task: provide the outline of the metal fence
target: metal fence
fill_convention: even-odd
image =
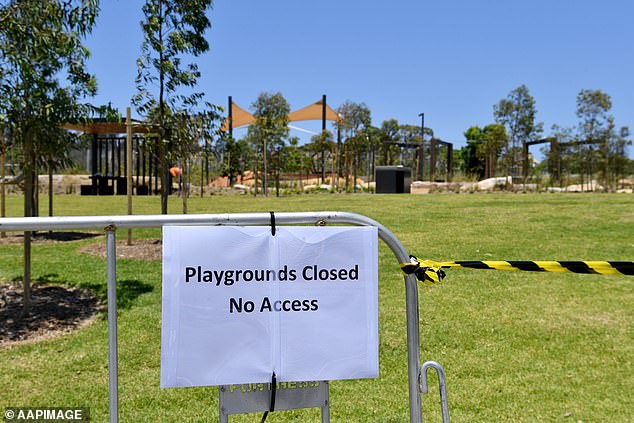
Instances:
[[[90,216],[62,217],[0,218],[0,231],[78,230],[105,230],[107,251],[107,286],[109,381],[109,410],[110,422],[118,422],[119,409],[118,398],[117,308],[116,299],[116,230],[121,229],[146,228],[157,228],[167,225],[208,225],[245,226],[268,225],[271,221],[271,213],[234,213],[230,214],[163,215]],[[418,298],[417,283],[413,275],[404,276],[406,301],[406,315],[408,358],[408,377],[410,422],[422,423],[422,404],[421,393],[426,393],[426,384],[420,361],[420,346]],[[363,215],[346,212],[285,212],[275,213],[276,224],[285,225],[313,224],[317,225],[334,224],[346,224],[360,226],[377,226],[379,236],[393,252],[399,264],[409,261],[409,256],[400,241],[383,225]],[[442,405],[446,408],[446,394]]]

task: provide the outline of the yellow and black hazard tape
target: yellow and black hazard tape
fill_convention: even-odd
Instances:
[[[445,276],[444,268],[464,268],[498,270],[508,270],[542,272],[592,274],[611,275],[634,275],[634,262],[618,261],[454,261],[438,262],[430,260],[420,260],[414,256],[410,256],[410,263],[401,263],[401,268],[405,274],[413,274],[421,281],[432,284],[439,283]]]

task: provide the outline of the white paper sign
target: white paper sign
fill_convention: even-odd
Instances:
[[[161,387],[178,387],[270,382],[274,371],[278,381],[331,380],[378,377],[378,236],[376,227],[278,227],[273,237],[270,227],[231,227],[169,226],[163,228],[163,265]]]

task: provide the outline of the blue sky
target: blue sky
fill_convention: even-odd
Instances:
[[[571,126],[578,122],[575,112],[576,96],[581,89],[599,89],[611,96],[616,125],[634,127],[634,0],[529,0],[446,0],[442,1],[402,0],[383,1],[343,0],[302,1],[298,0],[216,0],[210,15],[213,27],[206,33],[212,49],[197,60],[203,74],[199,86],[210,102],[225,106],[230,94],[235,102],[247,110],[261,92],[281,92],[294,110],[315,102],[326,93],[329,105],[335,108],[347,100],[366,103],[372,112],[373,125],[378,126],[386,119],[395,118],[401,123],[420,125],[419,113],[425,112],[425,123],[440,139],[464,145],[463,133],[470,125],[484,125],[493,122],[493,105],[523,83],[535,98],[538,111],[537,120],[544,123],[546,136],[552,125]],[[98,77],[99,93],[93,104],[110,103],[124,111],[135,91],[136,59],[139,55],[142,36],[140,24],[142,0],[103,0],[97,26],[86,42],[93,55],[88,66]],[[299,122],[294,125],[314,132],[320,129],[320,122]],[[309,137],[301,132],[293,131],[294,136]]]

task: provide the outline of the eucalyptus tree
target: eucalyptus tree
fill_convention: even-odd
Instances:
[[[333,134],[328,130],[323,130],[322,132],[312,136],[310,144],[306,145],[306,149],[313,152],[311,161],[312,160],[319,155],[319,166],[313,164],[314,173],[321,173],[321,183],[325,183],[326,169],[327,169],[326,160],[326,152],[330,153],[330,158],[332,158],[336,145],[333,139]],[[334,186],[334,179],[333,184]]]
[[[365,103],[356,103],[346,100],[342,105],[337,108],[337,112],[341,118],[335,125],[342,135],[345,141],[343,161],[345,168],[346,191],[348,187],[350,173],[350,168],[356,166],[358,156],[365,143],[364,144],[365,137],[359,137],[359,131],[371,125],[371,111]],[[340,154],[341,154],[341,146],[338,146]],[[356,180],[353,185],[356,185]]]
[[[24,177],[24,215],[28,217],[37,215],[36,201],[37,185],[37,164],[41,148],[51,139],[59,139],[55,135],[62,123],[78,118],[84,113],[79,100],[96,93],[96,79],[85,70],[85,62],[90,52],[82,45],[83,38],[93,29],[98,11],[98,0],[9,0],[0,3],[0,69],[2,69],[0,89],[0,108],[7,125],[7,134],[15,145],[23,150],[21,166]],[[30,303],[30,232],[26,232],[24,240],[24,312],[28,314]]]
[[[228,177],[229,185],[233,186],[236,180],[236,177],[244,172],[248,147],[248,143],[244,140],[237,140],[227,133],[225,132],[219,137],[216,143],[216,151],[221,154],[220,161],[221,162],[219,171],[221,176]]]
[[[543,124],[536,122],[536,118],[537,110],[534,98],[530,95],[529,91],[525,84],[511,91],[507,97],[499,101],[494,107],[494,115],[496,123],[503,124],[506,128],[509,142],[503,148],[505,163],[508,171],[514,176],[518,174],[519,163],[522,159],[521,155],[523,143],[537,139],[543,131]]]
[[[280,152],[284,145],[289,133],[288,123],[289,123],[288,115],[290,111],[290,106],[281,93],[270,93],[264,92],[259,95],[257,100],[251,104],[251,108],[255,117],[255,122],[249,126],[248,133],[249,139],[256,144],[256,151],[261,151],[262,155],[263,192],[266,197],[268,193],[269,158],[273,157],[273,171],[276,176],[276,182],[279,182],[280,162]],[[257,169],[256,172],[256,185],[255,189],[257,194]]]
[[[396,144],[401,138],[400,128],[399,122],[395,119],[389,119],[382,122],[381,127],[381,155],[382,165],[390,165],[395,164],[394,159],[399,150]]]
[[[503,147],[507,144],[507,135],[505,126],[494,123],[484,127],[482,131],[483,133],[482,142],[479,153],[484,158],[485,166],[485,170],[484,177],[487,178],[495,177],[498,159]]]
[[[575,141],[576,136],[574,127],[566,127],[555,124],[553,124],[549,135],[556,140],[556,144],[552,144],[557,148],[550,148],[544,147],[542,151],[548,158],[549,172],[551,176],[550,180],[551,184],[561,186],[565,183],[569,183],[570,175],[574,173],[577,174],[582,174],[584,165],[577,148]],[[569,148],[572,146],[576,148]]]
[[[421,138],[421,128],[419,125],[401,124],[398,129],[399,137],[402,142],[409,145],[407,149],[408,151],[408,156],[410,156],[414,153],[413,146],[416,145],[415,153],[416,155],[415,159],[409,159],[415,166],[415,174],[418,179],[423,179],[423,168],[425,144],[425,139],[434,139],[434,133],[432,129],[428,127],[424,127],[424,133],[425,137]]]
[[[185,59],[197,57],[209,50],[209,44],[203,34],[212,25],[206,13],[212,8],[212,0],[146,0],[142,8],[144,18],[141,24],[144,36],[141,56],[137,61],[138,74],[136,79],[137,93],[132,100],[138,112],[156,127],[157,135],[156,139],[160,165],[161,179],[161,212],[166,215],[169,192],[169,171],[170,165],[168,153],[173,147],[173,140],[171,134],[176,123],[171,119],[182,110],[190,111],[197,108],[202,100],[203,93],[193,91],[201,74],[196,63],[192,61],[187,63]]]
[[[593,172],[592,166],[596,161],[600,178],[604,188],[616,185],[616,176],[623,165],[625,154],[625,146],[632,142],[627,139],[629,135],[629,129],[624,127],[617,131],[614,118],[610,113],[612,106],[612,101],[610,96],[600,90],[583,89],[578,93],[576,103],[576,113],[580,121],[578,127],[579,152],[584,156],[583,161],[586,164],[585,168],[589,177]]]
[[[459,150],[460,165],[458,166],[465,176],[480,179],[484,178],[485,172],[485,163],[480,153],[484,138],[484,133],[482,128],[476,125],[475,125],[468,128],[464,133],[467,144]]]
[[[374,179],[376,163],[376,156],[381,146],[382,130],[379,128],[373,126],[369,126],[364,130],[367,140],[368,144],[368,148],[366,161],[367,161],[366,165],[367,171],[368,182]]]
[[[500,124],[492,123],[483,127],[475,126],[470,126],[464,134],[467,141],[467,146],[461,150],[462,161],[461,168],[467,175],[476,176],[479,178],[490,178],[496,176],[497,163],[503,147],[507,144],[507,139],[506,128]]]
[[[298,175],[298,188],[301,188],[301,178],[302,172],[305,172],[307,176],[308,174],[314,166],[313,158],[305,151],[309,148],[309,145],[299,146],[299,137],[291,137],[288,141],[288,145],[283,149],[282,162],[283,171]]]
[[[170,140],[173,147],[170,151],[168,157],[171,161],[180,165],[181,171],[181,180],[180,193],[182,200],[183,214],[187,214],[188,210],[187,205],[187,201],[189,194],[189,183],[191,172],[191,162],[193,157],[202,152],[213,136],[215,123],[219,121],[219,116],[213,108],[201,113],[191,114],[184,110],[177,110],[171,118],[172,122],[172,127],[170,133],[171,137]]]

